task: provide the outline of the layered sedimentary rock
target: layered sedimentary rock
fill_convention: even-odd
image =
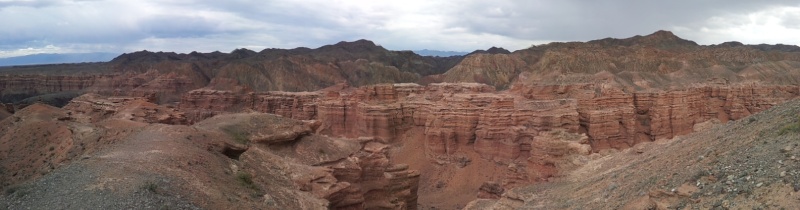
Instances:
[[[81,91],[95,84],[97,80],[103,77],[91,75],[83,76],[40,75],[0,75],[0,95],[3,102],[15,102],[33,96],[47,94]]]
[[[301,120],[312,120],[317,118],[317,101],[316,99],[320,97],[320,93],[314,92],[261,92],[257,93],[251,92],[246,93],[223,90],[203,89],[198,89],[189,92],[183,96],[180,106],[181,109],[191,110],[195,111],[193,116],[190,116],[191,120],[198,121],[216,114],[226,112],[233,112],[245,110],[249,110],[277,114],[286,117]]]
[[[390,164],[387,154],[389,146],[372,140],[364,143],[361,150],[347,159],[331,164],[333,170],[333,174],[339,182],[352,183],[343,191],[354,193],[350,195],[340,196],[344,198],[332,202],[332,207],[346,209],[417,209],[417,190],[419,182],[419,172],[408,169],[408,165],[398,164]]]
[[[405,84],[369,86],[342,91],[323,93],[287,93],[273,92],[260,94],[250,93],[238,94],[222,91],[196,90],[186,95],[181,104],[182,109],[203,109],[225,111],[241,108],[280,114],[298,119],[320,121],[321,125],[317,131],[322,134],[354,138],[363,137],[375,138],[382,142],[393,142],[404,131],[413,126],[424,126],[426,150],[429,157],[447,159],[462,149],[474,150],[489,159],[508,160],[528,156],[522,154],[530,150],[530,139],[541,131],[561,129],[577,132],[580,124],[575,100],[564,99],[550,100],[531,100],[504,94],[496,94],[491,86],[476,84],[444,84],[425,86]],[[270,100],[253,102],[252,98],[258,94]],[[285,107],[282,109],[261,109],[257,107]],[[317,113],[312,115],[304,113]]]
[[[628,148],[638,143],[670,138],[692,132],[697,124],[715,120],[723,122],[738,119],[763,110],[800,94],[797,86],[769,86],[754,84],[712,84],[680,89],[657,91],[637,91],[601,84],[553,85],[518,87],[509,92],[496,92],[492,86],[472,83],[441,83],[425,86],[410,84],[379,85],[351,88],[347,87],[314,92],[287,93],[283,92],[246,93],[206,90],[196,90],[185,95],[181,103],[183,110],[202,109],[221,111],[252,110],[277,114],[301,120],[317,120],[320,124],[316,132],[327,135],[353,138],[364,137],[375,138],[382,142],[392,142],[407,129],[417,126],[424,127],[426,156],[447,159],[463,149],[473,150],[487,159],[504,162],[530,156],[530,141],[544,131],[559,130],[586,134],[593,151]]]

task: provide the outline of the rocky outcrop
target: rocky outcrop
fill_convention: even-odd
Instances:
[[[457,65],[445,73],[443,80],[445,82],[474,82],[488,84],[499,89],[507,89],[511,83],[524,69],[528,68],[525,62],[518,57],[511,56],[507,54],[476,54],[468,56]]]
[[[338,180],[343,182],[352,183],[346,191],[351,192],[360,192],[355,196],[352,195],[331,204],[333,208],[350,209],[417,209],[417,190],[419,182],[419,172],[408,169],[408,165],[397,164],[390,164],[387,154],[388,150],[388,145],[373,141],[364,142],[361,150],[349,158],[331,165],[334,174]]]
[[[156,104],[149,102],[147,98],[133,97],[110,97],[102,96],[97,94],[89,93],[75,98],[62,108],[69,111],[66,119],[79,122],[88,123],[95,123],[109,119],[119,119],[145,123],[180,124],[188,124],[185,114],[172,107],[160,106]]]
[[[243,163],[242,173],[253,175],[253,182],[273,196],[272,192],[282,189],[266,189],[282,179],[289,179],[297,193],[306,193],[328,201],[325,205],[330,209],[416,209],[417,191],[420,175],[417,171],[408,169],[408,165],[390,163],[388,155],[389,146],[368,138],[354,139],[331,138],[310,133],[310,128],[306,122],[280,117],[276,115],[261,113],[239,113],[237,114],[221,114],[197,123],[192,127],[205,131],[214,131],[224,134],[236,144],[246,145],[237,159]],[[279,183],[281,187],[288,183]]]

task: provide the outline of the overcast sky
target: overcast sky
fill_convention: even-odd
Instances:
[[[342,41],[368,39],[391,50],[411,50],[428,49],[458,51],[469,51],[497,46],[512,50],[554,41],[585,41],[609,37],[620,38],[649,34],[657,30],[669,30],[679,36],[703,44],[715,44],[734,40],[749,44],[778,43],[800,45],[800,5],[798,1],[660,0],[601,1],[587,0],[517,0],[314,0],[39,0],[0,0],[0,58],[37,53],[159,51],[191,52],[230,51],[237,48],[246,48],[259,51],[265,48],[293,48],[303,46],[313,48]]]

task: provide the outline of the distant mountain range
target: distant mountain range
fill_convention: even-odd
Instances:
[[[460,56],[465,55],[469,53],[469,52],[449,51],[444,51],[432,50],[424,49],[422,50],[418,50],[412,51],[415,53],[419,55],[426,56],[436,56],[441,57]]]
[[[75,53],[53,54],[36,54],[14,57],[0,58],[0,66],[34,65],[39,64],[51,64],[72,63],[95,62],[107,62],[120,55],[117,53],[110,53],[97,52],[93,53]]]

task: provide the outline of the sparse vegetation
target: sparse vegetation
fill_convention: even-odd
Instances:
[[[241,172],[239,172],[237,173],[236,178],[239,183],[243,186],[253,190],[260,191],[260,187],[259,189],[258,186],[255,185],[252,179],[252,175],[248,173],[239,171]]]
[[[152,193],[158,193],[158,185],[154,182],[147,182],[141,186],[140,189],[145,190]]]
[[[233,125],[229,125],[221,128],[222,131],[231,136],[232,139],[238,143],[246,144],[249,140],[248,137],[248,133],[237,126]]]
[[[780,135],[782,135],[790,133],[795,133],[800,132],[800,119],[798,119],[793,122],[782,127],[778,133]]]

